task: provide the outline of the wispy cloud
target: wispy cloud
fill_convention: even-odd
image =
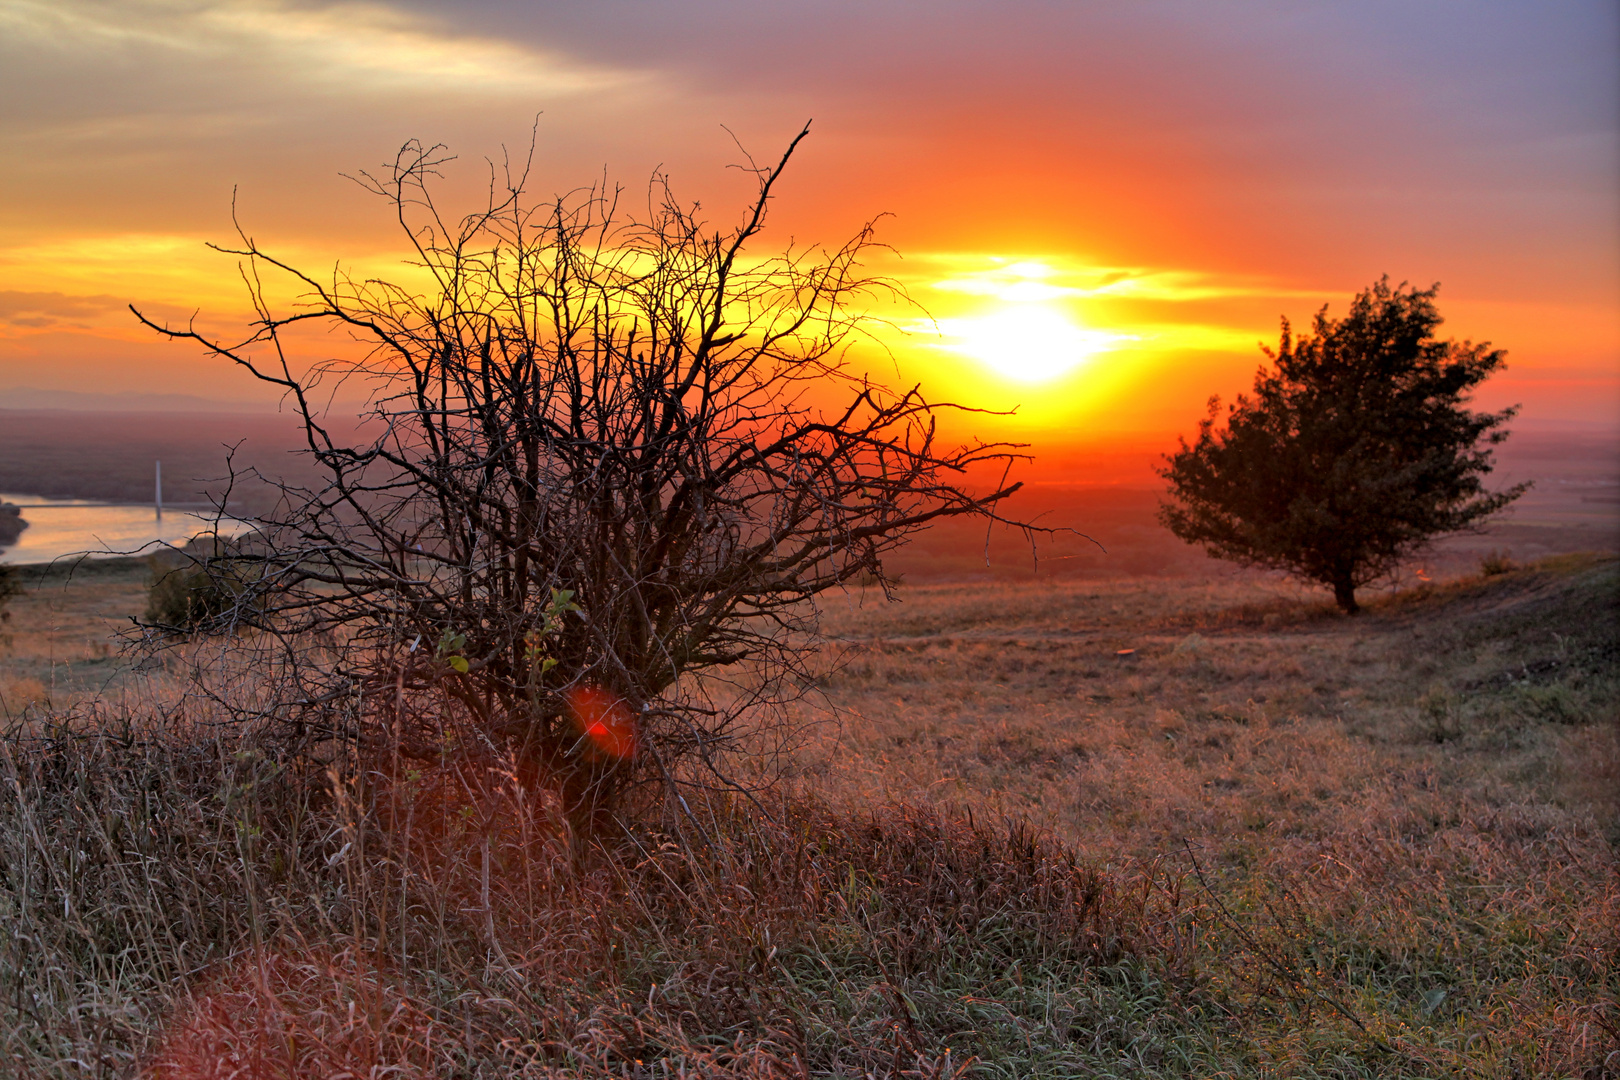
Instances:
[[[118,298],[108,295],[81,296],[55,292],[37,292],[10,290],[0,290],[0,319],[11,319],[19,315],[36,314],[58,317],[83,317],[104,311],[110,307],[120,306]]]
[[[379,3],[353,2],[301,4],[262,0],[223,0],[187,4],[172,0],[0,0],[0,34],[16,44],[80,55],[113,52],[165,52],[178,61],[234,60],[259,68],[272,67],[294,82],[335,85],[352,90],[554,96],[622,86],[639,78],[632,72],[577,62],[559,53],[454,30],[451,26]]]
[[[116,297],[108,295],[73,295],[55,291],[47,292],[0,290],[0,325],[29,329],[48,329],[66,326],[83,329],[92,321],[105,317],[109,311],[122,306]]]
[[[1109,298],[1172,302],[1189,302],[1256,297],[1264,298],[1319,297],[1321,292],[1282,285],[1281,283],[1181,270],[1092,264],[1070,255],[996,256],[979,253],[931,253],[907,256],[906,276],[910,285],[921,284],[936,291],[997,299],[1010,302],[1094,298]]]

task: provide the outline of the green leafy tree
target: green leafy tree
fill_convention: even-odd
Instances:
[[[1522,494],[1527,484],[1489,493],[1482,480],[1492,469],[1492,448],[1508,436],[1504,426],[1518,411],[1474,412],[1466,408],[1472,390],[1504,365],[1504,353],[1483,343],[1439,341],[1433,332],[1443,322],[1434,302],[1438,288],[1390,287],[1387,276],[1356,296],[1345,319],[1330,319],[1325,306],[1314,318],[1313,333],[1295,338],[1285,318],[1277,350],[1263,349],[1275,367],[1258,371],[1252,397],[1241,396],[1228,408],[1224,427],[1217,427],[1220,403],[1214,397],[1193,445],[1184,440],[1159,473],[1169,481],[1171,501],[1161,505],[1161,520],[1179,537],[1220,558],[1282,570],[1332,587],[1338,605],[1349,614],[1357,611],[1356,589],[1390,575],[1400,563],[1438,536],[1473,529]]]

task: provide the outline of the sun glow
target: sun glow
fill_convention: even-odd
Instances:
[[[987,315],[939,321],[940,329],[950,341],[945,347],[976,359],[1004,377],[1023,382],[1044,382],[1064,375],[1122,340],[1122,336],[1077,325],[1063,312],[1040,302],[1011,303]]]
[[[1098,296],[1117,285],[1117,275],[1086,274],[1072,267],[1066,270],[1036,260],[989,257],[989,266],[960,267],[948,277],[928,283],[934,290],[982,298],[986,306],[976,313],[938,320],[937,327],[946,340],[939,347],[969,357],[1008,380],[1025,383],[1047,382],[1067,374],[1130,336],[1088,328],[1074,317],[1072,306]]]

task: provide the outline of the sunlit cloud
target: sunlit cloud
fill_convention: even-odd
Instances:
[[[98,314],[100,321],[127,322],[132,317],[121,308],[130,301],[160,299],[214,306],[244,307],[244,288],[231,259],[207,248],[202,238],[170,235],[129,234],[106,236],[57,237],[45,242],[0,249],[0,279],[10,283],[27,282],[35,286],[34,294],[50,293],[78,299],[79,315]],[[118,297],[117,305],[90,305],[105,297]]]
[[[1190,352],[1239,354],[1257,361],[1262,357],[1258,349],[1263,340],[1252,331],[1244,328],[1189,322],[1132,324],[1130,338],[1135,344],[1136,350],[1144,354]]]
[[[296,84],[337,85],[346,89],[465,94],[566,95],[624,85],[638,78],[630,73],[576,62],[566,57],[509,42],[457,32],[448,26],[378,3],[293,4],[264,0],[222,0],[214,3],[186,4],[156,0],[125,0],[114,5],[82,0],[0,0],[0,32],[16,43],[78,55],[135,50],[167,52],[180,61],[237,60],[249,67],[276,68]]]
[[[1010,302],[1039,302],[1087,294],[1086,290],[1077,286],[1057,283],[1051,279],[1064,277],[1061,271],[1043,262],[1021,260],[931,282],[931,287],[940,291],[991,297]]]
[[[120,306],[118,298],[108,295],[74,295],[51,291],[0,290],[0,325],[31,329],[52,329],[60,327],[87,328],[90,320],[103,316]]]
[[[207,11],[200,25],[227,40],[256,43],[281,52],[300,65],[309,64],[332,79],[368,83],[384,88],[433,86],[458,91],[564,94],[600,89],[624,81],[624,74],[575,64],[561,57],[532,51],[504,42],[456,35],[378,4],[344,4],[318,9],[301,10],[273,4],[241,2],[221,5]]]
[[[988,297],[1005,301],[1045,301],[1070,298],[1103,298],[1174,302],[1187,302],[1255,297],[1318,297],[1321,292],[1271,282],[1177,270],[1091,264],[1075,256],[1008,257],[973,253],[927,253],[907,257],[909,282],[941,293]]]
[[[128,305],[157,320],[183,324],[195,316],[228,336],[254,319],[248,288],[239,269],[241,258],[209,248],[203,237],[159,234],[119,234],[53,237],[48,242],[0,247],[0,304],[0,338],[70,329],[125,340],[151,340],[151,331],[139,325]],[[400,252],[364,252],[335,268],[331,254],[305,244],[275,244],[271,252],[294,267],[325,268],[325,285],[334,273],[358,279],[387,278],[409,289],[428,287],[424,269],[404,263]],[[285,312],[308,299],[310,287],[284,274],[265,269],[259,280],[273,309]],[[229,242],[233,237],[210,238]]]
[[[955,257],[949,261],[976,264],[976,269],[964,269],[954,275],[927,282],[931,288],[942,292],[988,297],[1011,302],[1038,302],[1087,295],[1089,290],[1075,279],[1079,276],[1072,271],[1061,270],[1045,262],[1030,260],[1011,261],[998,258],[988,257],[980,255],[974,257]]]

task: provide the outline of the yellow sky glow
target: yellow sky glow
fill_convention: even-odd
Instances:
[[[407,138],[450,147],[439,194],[450,225],[485,202],[494,170],[533,163],[527,182],[536,198],[599,181],[623,186],[623,212],[645,212],[645,178],[664,174],[715,230],[733,226],[753,175],[725,165],[772,162],[808,118],[815,127],[773,194],[771,225],[748,258],[839,239],[880,218],[865,268],[916,303],[872,299],[874,348],[851,357],[882,381],[987,411],[1020,410],[1004,431],[1185,433],[1211,396],[1245,392],[1285,316],[1300,330],[1325,303],[1340,317],[1354,292],[1379,278],[1442,284],[1443,333],[1506,348],[1510,369],[1481,392],[1486,408],[1523,402],[1523,422],[1613,424],[1620,386],[1614,146],[1612,18],[1595,8],[1564,18],[1508,7],[1488,19],[1442,6],[1396,26],[1353,5],[1316,5],[1278,23],[1273,0],[1135,5],[972,6],[920,24],[906,5],[881,2],[817,20],[792,5],[629,5],[544,5],[455,0],[0,0],[0,124],[14,153],[0,185],[0,387],[139,389],[248,400],[262,391],[193,347],[161,344],[125,307],[230,337],[254,318],[233,258],[206,250],[204,240],[232,241],[231,208],[266,250],[325,280],[335,268],[428,291],[387,211],[341,177],[388,163]],[[299,341],[313,360],[352,347],[342,333]],[[299,302],[297,284],[266,281],[278,312]],[[1500,47],[1514,62],[1480,68],[1476,56]]]

